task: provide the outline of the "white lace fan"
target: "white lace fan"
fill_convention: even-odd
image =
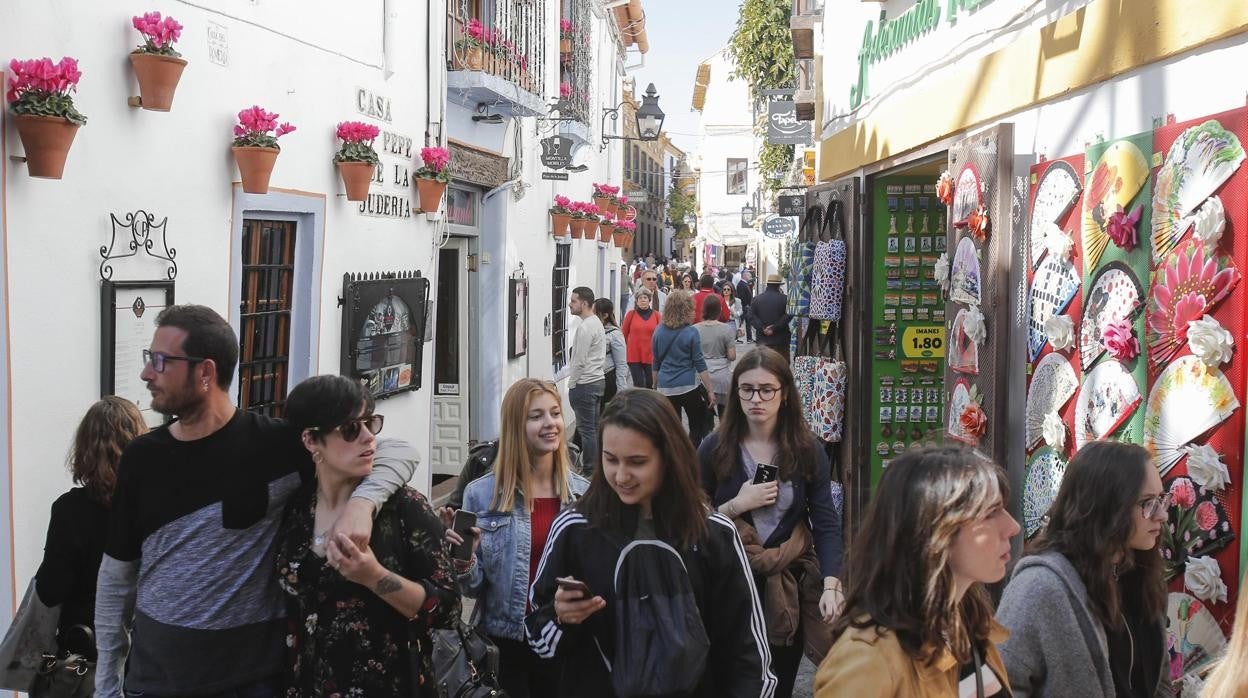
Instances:
[[[1028,465],[1023,494],[1023,512],[1025,537],[1030,538],[1041,528],[1043,521],[1058,493],[1067,465],[1061,456],[1047,446],[1038,450]]]
[[[1046,251],[1045,229],[1048,223],[1057,224],[1065,217],[1079,197],[1081,189],[1078,177],[1073,167],[1066,162],[1056,161],[1045,170],[1039,181],[1032,207],[1030,219],[1030,262],[1033,267],[1037,265]]]
[[[1159,375],[1149,395],[1145,415],[1143,444],[1153,455],[1153,462],[1164,476],[1184,455],[1183,446],[1229,417],[1240,406],[1230,382],[1219,369],[1209,367],[1196,356],[1188,355],[1172,361]]]
[[[1027,396],[1026,411],[1026,450],[1031,451],[1042,439],[1044,418],[1050,413],[1059,411],[1075,393],[1078,386],[1078,379],[1068,359],[1060,353],[1050,353],[1041,359],[1034,370]]]

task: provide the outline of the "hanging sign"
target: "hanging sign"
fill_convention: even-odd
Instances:
[[[768,116],[767,143],[774,145],[805,145],[810,143],[812,135],[812,122],[798,120],[796,110],[796,103],[788,100],[780,101],[768,101]]]
[[[778,239],[784,238],[792,234],[795,230],[795,224],[791,218],[780,216],[775,216],[765,221],[762,227],[762,231],[766,237]]]
[[[805,196],[800,194],[795,195],[782,195],[778,196],[778,212],[780,216],[800,216],[804,214],[805,210]]]
[[[741,228],[752,228],[757,214],[756,209],[752,206],[744,206],[741,210]]]
[[[553,169],[566,169],[572,162],[572,148],[574,143],[571,138],[560,135],[555,135],[540,140],[542,151],[540,159],[543,166]]]

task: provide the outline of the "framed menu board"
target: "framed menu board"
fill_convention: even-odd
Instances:
[[[417,271],[377,272],[356,275],[344,273],[341,374],[361,381],[377,399],[420,389],[422,383],[423,337],[425,333],[430,283]]]
[[[115,281],[103,280],[101,284],[101,396],[116,395],[130,400],[136,404],[149,425],[154,426],[164,422],[164,417],[151,409],[149,392],[140,374],[144,367],[142,351],[149,347],[156,327],[155,320],[161,311],[174,303],[174,281]]]

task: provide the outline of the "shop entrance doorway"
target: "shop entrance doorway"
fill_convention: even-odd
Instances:
[[[470,238],[452,237],[439,252],[437,275],[434,356],[434,393],[432,413],[431,464],[434,484],[448,476],[458,475],[467,456],[471,431],[471,399],[472,389],[470,335],[470,324],[476,313],[469,307],[469,284]]]

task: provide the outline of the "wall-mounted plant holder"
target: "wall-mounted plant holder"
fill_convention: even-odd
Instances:
[[[181,58],[150,53],[131,53],[130,60],[139,84],[140,95],[129,97],[127,103],[132,107],[142,108],[146,110],[166,112],[170,111],[177,86],[184,69],[188,62]]]
[[[26,154],[22,156],[9,156],[12,162],[27,164],[29,176],[37,178],[62,179],[65,163],[79,125],[61,117],[30,115],[18,115],[13,119]]]

